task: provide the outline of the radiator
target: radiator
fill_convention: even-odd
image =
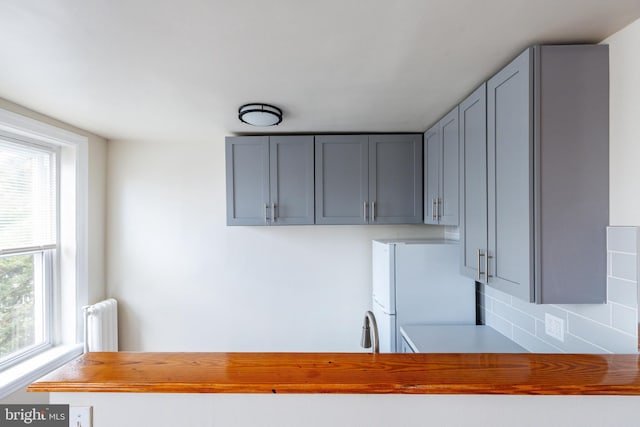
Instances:
[[[117,301],[111,298],[92,305],[83,307],[84,325],[84,352],[108,351],[118,351],[118,338]]]

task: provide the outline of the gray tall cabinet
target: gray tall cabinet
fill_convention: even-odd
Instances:
[[[313,136],[298,136],[262,136],[226,137],[226,144],[227,225],[281,225],[314,224],[314,140]]]
[[[473,278],[477,281],[483,281],[480,252],[487,246],[487,135],[486,84],[484,83],[459,104],[460,158],[460,212],[461,262],[463,274]]]
[[[577,46],[537,46],[526,50],[486,83],[486,152],[483,120],[484,84],[460,105],[461,158],[461,229],[463,273],[524,300],[540,303],[603,303],[606,298],[606,254],[605,230],[608,220],[608,46],[581,45]]]
[[[456,106],[424,134],[424,163],[425,167],[424,180],[425,195],[424,200],[424,224],[458,225],[459,217],[459,130],[458,107]]]
[[[411,224],[422,223],[422,134],[381,134],[379,135],[316,135],[315,140],[315,148],[316,224]]]

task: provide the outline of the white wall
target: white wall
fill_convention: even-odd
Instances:
[[[610,45],[610,225],[640,225],[640,103],[640,54],[640,19],[602,42]]]
[[[204,142],[186,138],[179,141],[109,141],[108,152],[108,295],[120,301],[120,345],[122,350],[155,351],[358,351],[363,315],[370,306],[370,241],[375,238],[442,236],[443,231],[427,226],[344,226],[226,227],[224,144],[224,132],[216,132]]]

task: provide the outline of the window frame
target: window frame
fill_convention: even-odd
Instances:
[[[39,260],[42,279],[42,314],[44,326],[42,342],[27,346],[0,359],[0,372],[10,368],[10,367],[35,356],[51,348],[54,341],[53,332],[54,316],[53,297],[59,284],[56,279],[57,271],[56,260],[57,244],[55,248],[50,248],[46,249],[38,248],[28,248],[24,251],[18,251],[7,254],[0,255],[0,259],[15,256],[39,255],[41,259]],[[34,257],[34,274],[35,276],[36,264]]]
[[[52,281],[58,285],[53,287],[50,311],[52,317],[51,324],[50,346],[43,351],[31,353],[13,365],[0,371],[0,399],[24,387],[44,374],[71,360],[82,352],[83,326],[82,321],[81,308],[88,303],[88,138],[42,121],[0,108],[0,134],[5,138],[21,141],[26,141],[37,145],[58,147],[57,170],[58,189],[57,200],[59,213],[58,218],[57,250],[52,261],[58,268]]]

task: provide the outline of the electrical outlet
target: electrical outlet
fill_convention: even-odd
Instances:
[[[71,406],[69,409],[69,427],[92,427],[92,406],[82,407],[75,407]]]
[[[545,333],[550,336],[560,341],[564,342],[564,320],[558,317],[552,315],[548,313],[545,313]]]

